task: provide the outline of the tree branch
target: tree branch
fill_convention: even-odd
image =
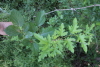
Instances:
[[[83,9],[91,7],[100,6],[100,4],[95,4],[93,5],[84,7],[76,8],[64,9],[58,9],[51,11],[47,13],[46,14],[46,15],[54,12],[59,11],[69,10],[74,11],[79,9]]]

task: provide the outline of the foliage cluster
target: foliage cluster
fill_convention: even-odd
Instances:
[[[97,36],[99,33],[99,29],[100,21],[98,15],[99,17],[99,7],[93,7],[81,10],[71,11],[59,11],[48,14],[48,12],[49,12],[56,9],[61,9],[74,8],[86,6],[99,3],[99,1],[97,0],[72,0],[2,0],[0,4],[4,10],[0,10],[0,21],[12,21],[14,25],[9,26],[5,31],[10,36],[6,36],[6,39],[2,41],[1,42],[2,45],[0,45],[0,62],[2,67],[73,67],[71,66],[77,67],[80,65],[82,66],[83,64],[88,66],[89,67],[94,66],[92,65],[96,66],[96,61],[94,60],[97,56],[96,51],[95,53],[94,43],[98,44],[99,37],[98,39]],[[96,26],[94,29],[95,24],[96,22]],[[17,10],[12,10],[12,9],[16,9]],[[94,39],[94,41],[91,40]],[[93,52],[90,51],[92,50]]]

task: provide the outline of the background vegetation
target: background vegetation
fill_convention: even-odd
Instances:
[[[3,36],[3,38],[0,38],[1,39],[0,44],[0,67],[99,67],[100,62],[99,58],[100,54],[99,49],[100,25],[100,21],[99,17],[100,13],[100,6],[95,6],[87,8],[80,9],[78,10],[58,10],[56,9],[64,9],[79,8],[89,6],[96,4],[100,4],[100,1],[98,0],[0,0],[0,21],[9,21],[13,22],[14,25],[10,26],[5,30],[8,35],[11,35],[9,36]],[[50,12],[52,11],[54,11],[54,12]],[[57,10],[57,11],[56,11],[53,10]]]

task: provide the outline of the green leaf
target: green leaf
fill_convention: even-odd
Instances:
[[[62,54],[61,51],[57,50],[57,52],[56,50],[57,54]]]
[[[48,33],[47,40],[50,45],[51,41],[51,38],[49,34]]]
[[[82,30],[77,28],[79,28],[79,27],[77,23],[77,19],[75,18],[74,17],[73,24],[74,25],[69,26],[69,29],[70,33],[74,34],[77,33],[81,32]]]
[[[78,40],[79,38],[81,45],[81,46],[86,53],[87,53],[87,46],[88,44],[86,42],[85,35],[83,34],[79,34]]]
[[[34,51],[35,55],[37,55],[39,51],[39,45],[35,43],[33,43],[33,47],[32,50]]]
[[[10,36],[15,36],[19,34],[20,33],[18,27],[14,26],[15,25],[11,25],[7,27],[4,31]]]
[[[64,24],[62,23],[59,29],[60,30],[56,32],[61,36],[63,36],[67,35],[67,32],[65,32],[64,25]]]
[[[43,60],[47,55],[45,52],[41,52],[38,60],[39,61]]]
[[[40,26],[44,24],[45,20],[45,11],[43,10],[39,11],[41,12],[37,12],[36,16],[35,21],[38,27],[39,26]]]
[[[73,42],[71,42],[76,40],[73,38],[67,38],[66,43],[66,45],[68,49],[69,50],[73,53],[74,53],[74,49]]]
[[[47,42],[46,38],[43,38],[43,36],[41,36],[38,34],[34,33],[34,37],[40,41],[40,44],[47,44]]]
[[[22,28],[23,28],[23,32],[25,33],[28,32],[30,25],[29,27],[29,23],[25,23]]]
[[[46,22],[50,25],[54,25],[58,22],[58,18],[55,14],[55,16],[50,18],[49,21],[50,22]]]
[[[84,51],[87,53],[87,45],[86,44],[88,43],[81,43],[81,45]]]
[[[21,42],[26,46],[30,44],[30,43],[29,39],[25,39]]]
[[[19,41],[19,40],[18,36],[13,36],[12,38],[11,36],[11,41],[16,41],[14,40],[18,41]]]
[[[58,30],[55,30],[53,36],[52,34],[52,39],[57,39],[55,38],[59,37],[58,32],[57,34]]]
[[[23,16],[20,14],[21,13],[16,10],[12,10],[11,15],[9,17],[12,22],[16,25],[21,26],[23,26],[24,22]]]
[[[31,38],[33,35],[33,33],[29,31],[25,34],[25,38]]]
[[[38,29],[37,25],[35,23],[31,22],[29,24],[29,31],[34,32],[36,32]]]
[[[54,28],[50,26],[51,27],[43,28],[41,34],[43,36],[47,36],[48,34],[51,35],[53,34],[55,29]]]
[[[26,46],[26,49],[31,49],[29,48],[33,47],[33,43],[30,41],[34,41],[28,38],[26,39],[25,39],[21,42],[25,45],[23,46]]]
[[[91,34],[90,33],[93,28],[94,26],[95,28],[95,24],[92,24],[89,28],[89,25],[86,25],[86,31],[83,31],[87,34]]]
[[[21,32],[19,35],[18,33],[18,38],[21,39],[23,39],[23,34]]]
[[[100,26],[100,22],[95,22],[97,23],[95,24]]]
[[[74,18],[73,23],[73,25],[77,25],[77,18]]]

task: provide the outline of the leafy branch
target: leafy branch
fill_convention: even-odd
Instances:
[[[63,51],[63,49],[67,49],[73,53],[74,53],[74,49],[76,46],[76,44],[74,43],[79,42],[80,44],[80,45],[87,54],[87,49],[88,51],[87,46],[88,45],[90,45],[91,40],[92,42],[92,38],[93,34],[91,33],[90,33],[94,26],[95,26],[93,23],[89,29],[88,25],[86,25],[86,31],[89,31],[87,32],[82,33],[81,31],[85,31],[81,29],[79,29],[78,23],[77,25],[77,20],[78,19],[74,18],[73,23],[73,25],[69,26],[69,31],[66,32],[63,22],[61,25],[58,29],[55,30],[54,34],[50,36],[49,33],[47,37],[44,37],[39,34],[35,33],[34,32],[34,36],[39,42],[40,43],[36,42],[40,45],[39,50],[40,48],[39,56],[39,60],[37,61],[40,61],[46,57],[55,57],[57,55],[61,55]],[[74,34],[74,37],[68,35],[73,34]],[[64,36],[68,36],[64,39],[62,37]],[[89,36],[90,35],[92,36]]]
[[[36,23],[30,24],[31,23],[26,23],[28,24],[24,25],[24,20],[20,20],[24,18],[20,15],[20,13],[15,10],[11,12],[11,16],[10,18],[15,25],[11,26],[10,26],[6,29],[5,30],[6,33],[11,36],[18,36],[18,37],[24,46],[26,43],[26,48],[28,49],[32,47],[31,51],[32,49],[32,52],[34,47],[34,51],[34,53],[39,53],[38,61],[40,61],[46,57],[54,57],[58,55],[61,55],[64,51],[64,49],[66,49],[72,52],[73,53],[74,53],[74,49],[77,45],[76,46],[76,42],[79,42],[81,47],[82,47],[85,52],[87,53],[87,45],[89,45],[92,40],[93,33],[92,35],[91,31],[95,25],[93,23],[90,28],[89,25],[86,25],[86,30],[80,29],[76,18],[74,18],[73,23],[72,25],[68,25],[68,31],[66,31],[64,24],[63,22],[58,28],[54,28],[51,26],[45,27],[47,28],[42,28],[42,30],[39,30],[41,26],[45,23],[45,12],[43,11],[38,12],[37,15],[36,20],[35,18]],[[32,30],[28,29],[31,27],[32,28],[34,29]],[[49,21],[50,24],[53,21]],[[34,30],[36,29],[35,33],[33,30]],[[20,30],[21,30],[21,32],[17,31]],[[34,45],[34,46],[35,47],[31,46]],[[64,36],[64,40],[63,38]],[[32,27],[31,26],[32,24]],[[12,31],[14,32],[11,32]],[[42,32],[39,32],[40,31]],[[40,46],[37,46],[38,45]]]

